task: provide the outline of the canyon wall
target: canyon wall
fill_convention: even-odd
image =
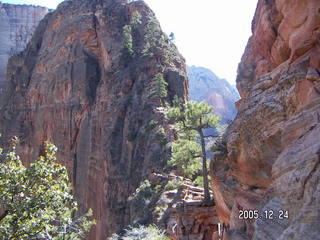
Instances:
[[[127,199],[135,190],[143,178],[154,171],[160,171],[165,165],[170,153],[170,127],[164,118],[163,101],[171,102],[175,95],[186,100],[188,96],[188,88],[185,61],[176,48],[162,31],[153,13],[143,1],[131,2],[124,0],[101,1],[97,0],[74,0],[62,2],[55,11],[48,13],[40,23],[26,49],[21,53],[9,59],[7,79],[1,101],[0,130],[7,139],[15,135],[20,138],[19,151],[27,164],[41,153],[44,141],[49,140],[58,146],[58,160],[67,166],[82,212],[92,207],[97,223],[87,239],[105,240],[108,235],[130,224],[130,214]],[[160,73],[168,84],[168,95],[164,100],[154,95],[154,81]]]
[[[237,86],[242,99],[237,103],[238,115],[224,136],[227,146],[228,154],[215,153],[211,163],[211,170],[212,180],[219,219],[226,225],[225,239],[275,239],[279,240],[318,239],[320,232],[320,48],[320,2],[316,0],[259,0],[256,12],[252,24],[253,34],[249,41],[238,69]],[[239,219],[239,213],[244,210],[259,210],[259,219]],[[282,214],[282,211],[288,211],[288,218]]]
[[[188,76],[189,80],[189,88],[190,92],[189,97],[190,100],[201,101],[206,101],[209,105],[214,107],[214,113],[219,115],[223,122],[229,122],[235,118],[237,111],[235,106],[235,102],[239,99],[239,95],[235,87],[230,84],[227,80],[221,79],[215,75],[212,71],[206,68],[202,67],[190,66],[192,67],[187,67]]]
[[[6,4],[0,2],[0,65],[0,89],[4,81],[7,64],[9,57],[13,55],[18,53],[23,50],[31,38],[33,33],[38,25],[40,20],[47,14],[49,10],[47,8],[43,7],[27,5],[22,5]]]

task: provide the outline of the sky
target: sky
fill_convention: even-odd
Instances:
[[[224,78],[233,84],[235,83],[237,67],[245,48],[247,41],[251,34],[251,24],[256,6],[258,0],[197,0],[193,1],[189,0],[145,0],[155,13],[163,29],[168,35],[173,32],[175,36],[175,42],[180,52],[186,59],[187,64],[205,67],[210,69],[221,78]],[[3,3],[26,4],[30,4],[46,6],[54,9],[62,0],[2,0]]]

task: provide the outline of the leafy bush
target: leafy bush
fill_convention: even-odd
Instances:
[[[197,176],[195,180],[193,182],[196,186],[201,187],[203,186],[203,178],[201,176]],[[212,177],[208,176],[208,179],[211,180],[211,178]]]
[[[141,182],[139,187],[136,190],[132,196],[130,196],[128,200],[137,202],[142,203],[145,205],[147,205],[152,197],[154,193],[154,189],[153,189],[149,180],[144,180],[146,181]]]
[[[133,47],[132,29],[131,25],[125,25],[123,28],[122,37],[123,35],[124,43],[124,48],[126,52],[129,56],[132,56],[134,54]]]
[[[164,52],[165,40],[161,30],[160,25],[156,18],[152,17],[148,20],[146,27],[145,32],[146,30],[145,38],[145,42],[144,46],[145,46],[142,52],[143,55],[146,56],[152,57],[153,56],[155,52]]]
[[[79,218],[73,218],[78,211],[77,203],[74,199],[68,177],[66,168],[58,163],[55,156],[57,151],[55,146],[47,142],[45,144],[45,155],[36,160],[27,169],[22,163],[16,152],[16,140],[11,150],[7,154],[0,148],[0,202],[1,206],[0,211],[0,239],[26,240],[33,239],[51,239],[55,240],[66,239],[71,239],[78,240],[88,231],[94,223],[87,218],[92,215],[91,211]]]
[[[157,240],[170,240],[165,234],[165,232],[154,225],[151,225],[147,226],[141,226],[127,229],[123,235],[124,236],[120,236],[116,234],[113,235],[109,240]]]
[[[134,12],[132,15],[131,21],[130,24],[134,27],[136,27],[142,23],[141,20],[141,16],[139,12]]]
[[[168,182],[165,187],[164,189],[165,191],[169,191],[177,189],[184,183],[178,179],[174,179],[169,181]]]
[[[163,127],[160,127],[157,132],[157,138],[161,146],[165,146],[167,143],[167,137],[165,131]]]
[[[156,193],[157,192],[161,191],[162,187],[161,185],[156,185],[154,189],[155,189]]]
[[[154,120],[151,120],[145,128],[145,131],[148,132],[149,132],[154,129],[159,125],[159,122]]]

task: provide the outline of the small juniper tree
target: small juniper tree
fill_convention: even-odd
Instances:
[[[27,168],[23,165],[19,157],[16,153],[15,145],[7,154],[0,148],[0,240],[28,240],[32,239],[55,240],[61,239],[78,240],[89,230],[94,223],[88,219],[92,211],[81,217],[77,218],[72,217],[77,213],[77,203],[71,193],[71,188],[68,182],[68,177],[66,168],[56,162],[55,154],[58,149],[53,145],[46,142],[45,151],[46,154],[34,162]]]
[[[163,75],[162,73],[158,73],[153,80],[153,81],[151,84],[151,91],[150,96],[160,98],[162,104],[164,104],[164,101],[168,94],[167,88],[168,84],[164,79]]]
[[[219,117],[213,114],[212,113],[213,108],[204,102],[199,102],[191,101],[183,103],[175,98],[174,106],[169,109],[167,113],[167,118],[175,122],[175,125],[180,139],[174,143],[172,150],[172,156],[171,163],[182,167],[187,166],[192,166],[193,160],[201,158],[202,160],[202,171],[204,187],[205,200],[206,204],[210,202],[210,197],[208,176],[206,146],[206,138],[216,137],[218,136],[211,136],[205,135],[204,131],[205,129],[218,126]],[[194,146],[198,145],[198,147]]]
[[[173,32],[171,32],[169,36],[169,40],[174,41],[175,40],[175,36]]]
[[[155,17],[150,17],[147,21],[147,23],[145,27],[145,31],[144,40],[145,40],[144,44],[144,48],[142,51],[142,55],[151,57],[154,56],[163,55],[164,51],[166,51],[166,47],[165,38],[164,34],[163,34],[159,23]]]
[[[134,53],[133,46],[132,29],[131,25],[125,25],[122,30],[122,34],[124,41],[124,48],[125,54],[129,55],[127,56],[132,56]]]
[[[142,18],[141,14],[138,12],[134,12],[132,15],[131,19],[130,24],[131,25],[135,28],[139,26],[142,22],[141,18]]]

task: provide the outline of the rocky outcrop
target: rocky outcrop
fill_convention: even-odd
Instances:
[[[201,67],[191,66],[192,67],[187,67],[187,69],[189,80],[189,86],[190,92],[189,99],[197,101],[206,101],[209,105],[214,107],[214,112],[220,116],[223,122],[228,122],[234,119],[236,115],[237,111],[235,106],[235,102],[239,99],[239,95],[236,89],[229,82],[224,79],[219,78],[210,70],[206,68]]]
[[[0,89],[5,77],[6,68],[9,57],[13,55],[18,53],[23,50],[31,38],[33,33],[39,22],[49,11],[47,8],[43,7],[27,5],[23,5],[5,4],[0,2]]]
[[[170,216],[167,227],[167,232],[172,240],[194,240],[198,239],[205,240],[218,240],[218,231],[217,227],[218,219],[213,206],[203,206],[202,201],[192,201],[188,202],[183,202],[174,208],[171,209]]]
[[[138,193],[134,196],[136,203],[133,210],[142,213],[147,213],[146,208],[142,209],[138,205],[146,206],[142,203],[147,203],[147,208],[152,210],[152,222],[160,226],[165,229],[168,236],[173,240],[191,240],[195,239],[208,240],[216,240],[218,236],[218,219],[213,205],[207,205],[203,203],[204,199],[204,189],[196,186],[191,180],[172,174],[153,174],[149,179],[151,184],[143,184],[144,188],[140,187]]]
[[[297,1],[281,0],[259,0],[255,16],[252,25],[253,34],[249,41],[238,70],[237,86],[242,99],[237,103],[239,113],[224,137],[227,143],[228,154],[215,153],[211,165],[212,180],[219,219],[227,226],[225,236],[229,239],[275,239],[279,240],[318,239],[320,232],[320,195],[319,191],[320,175],[320,47],[319,39],[320,35],[320,3],[316,0],[301,0]],[[244,210],[259,210],[259,219],[239,219],[239,213]],[[282,211],[288,211],[288,217],[281,215]]]
[[[166,233],[171,240],[190,240],[194,239],[209,240],[213,240],[218,239],[218,219],[213,204],[208,206],[203,203],[204,199],[204,189],[196,186],[191,180],[174,174],[174,170],[169,174],[150,174],[146,180],[142,182],[135,192],[129,199],[131,209],[130,214],[134,223],[133,227],[137,227],[140,224],[148,225],[149,224],[155,224],[163,229],[166,229]]]
[[[127,200],[144,177],[157,169],[162,169],[170,152],[166,143],[171,140],[168,136],[170,129],[165,121],[162,106],[163,101],[171,101],[175,95],[187,100],[188,93],[185,60],[179,55],[176,48],[162,32],[154,14],[142,0],[129,3],[125,0],[100,1],[96,0],[72,0],[61,3],[56,11],[49,13],[39,24],[28,47],[20,54],[11,58],[8,65],[8,81],[1,102],[1,132],[8,137],[16,135],[21,139],[19,149],[26,163],[37,157],[42,147],[43,141],[48,140],[56,144],[59,150],[57,159],[67,166],[75,189],[75,193],[82,210],[92,209],[97,223],[87,239],[105,240],[106,236],[130,224],[130,219]],[[160,99],[153,94],[152,84],[157,74],[162,74],[168,85],[168,98]],[[157,122],[157,129],[152,126]]]

